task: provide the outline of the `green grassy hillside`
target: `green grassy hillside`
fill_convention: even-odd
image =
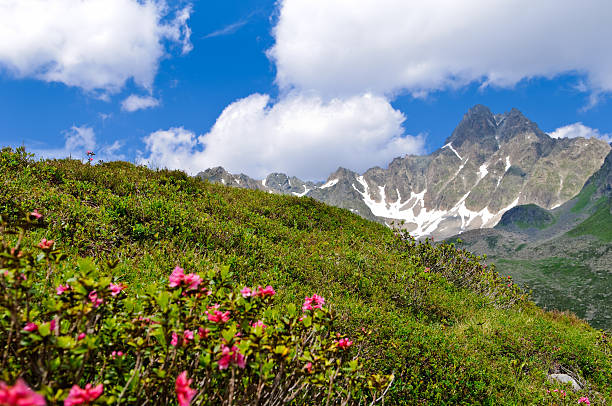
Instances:
[[[36,208],[45,215],[45,228],[30,230],[23,243],[34,247],[41,238],[54,239],[71,257],[90,256],[99,261],[120,260],[112,275],[128,285],[133,292],[144,291],[151,285],[167,284],[169,271],[176,266],[199,271],[229,264],[237,285],[271,285],[277,290],[280,302],[300,305],[307,294],[320,293],[337,313],[337,328],[352,337],[362,337],[365,343],[360,355],[369,370],[396,374],[395,383],[388,394],[387,404],[575,404],[580,396],[588,395],[594,405],[612,400],[612,343],[609,336],[571,315],[540,310],[511,281],[479,263],[478,259],[450,245],[432,246],[429,242],[418,243],[381,225],[308,198],[288,197],[206,183],[177,171],[156,171],[119,161],[90,166],[74,160],[34,161],[22,151],[3,150],[0,154],[0,213],[12,220]],[[566,369],[589,384],[581,393],[568,392],[566,399],[560,399],[554,389],[563,387],[548,380],[546,375]],[[51,280],[47,283],[55,286],[62,281]],[[71,259],[63,267],[75,267]]]

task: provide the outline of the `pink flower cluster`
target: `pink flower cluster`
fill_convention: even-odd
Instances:
[[[112,296],[116,296],[117,295],[127,287],[126,285],[120,283],[118,284],[110,283],[109,288],[110,291]]]
[[[218,304],[208,307],[208,311],[206,312],[205,312],[207,316],[209,321],[216,323],[225,323],[229,321],[231,312],[229,311],[222,312],[217,309],[221,306]]]
[[[64,406],[83,405],[91,404],[95,400],[102,395],[103,391],[103,386],[104,385],[100,384],[94,387],[90,384],[86,384],[85,388],[81,388],[77,385],[74,385],[71,389],[68,396],[64,402]]]
[[[56,287],[56,293],[57,295],[61,295],[65,292],[69,290],[70,290],[70,285],[66,284],[67,285],[61,285],[61,284]]]
[[[304,304],[303,302],[302,310],[305,311],[316,309],[318,308],[321,309],[325,303],[325,299],[317,294],[313,294],[313,296],[311,297],[305,297]]]
[[[177,396],[179,406],[188,406],[195,395],[197,391],[189,386],[192,382],[192,379],[187,379],[187,371],[183,371],[177,378],[175,384],[175,392]]]
[[[37,220],[43,217],[42,214],[39,213],[37,209],[34,209],[33,212],[29,213],[31,214],[29,215]]]
[[[111,359],[116,359],[117,357],[121,357],[125,355],[122,351],[112,351],[111,355]]]
[[[43,250],[49,250],[53,247],[54,243],[54,240],[48,240],[44,238],[38,243],[38,247],[42,249]]]
[[[336,342],[338,347],[344,350],[349,348],[349,347],[353,345],[353,341],[352,341],[347,338],[343,338],[337,341]]]
[[[219,369],[221,370],[226,369],[232,364],[236,365],[240,368],[244,369],[246,365],[245,359],[244,355],[240,353],[238,348],[232,345],[231,350],[228,346],[224,345],[222,347],[222,355],[219,361]]]
[[[252,323],[251,326],[254,328],[261,327],[263,331],[267,327],[262,320],[258,320],[258,321]]]
[[[591,404],[588,398],[589,397],[581,397],[580,399],[579,397],[578,403],[581,404],[579,403],[584,403],[585,405],[589,405]]]
[[[198,285],[202,282],[202,278],[198,275],[194,273],[185,274],[184,269],[177,266],[172,272],[169,278],[169,286],[173,288],[178,286],[184,285],[188,287],[188,289],[197,289]]]
[[[97,293],[98,292],[94,290],[89,293],[88,297],[92,303],[95,308],[99,307],[102,303],[104,299],[98,298]]]
[[[45,397],[35,392],[30,388],[27,385],[22,379],[18,379],[13,387],[7,386],[5,382],[0,382],[0,405],[13,406],[42,406],[46,405]]]

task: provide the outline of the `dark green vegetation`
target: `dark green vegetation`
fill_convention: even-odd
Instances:
[[[498,228],[516,226],[522,229],[532,228],[542,229],[552,225],[556,221],[555,217],[546,210],[534,204],[515,206],[503,214],[497,226]]]
[[[74,160],[34,162],[24,154],[3,150],[0,156],[0,212],[13,219],[36,208],[45,215],[46,228],[29,232],[23,245],[35,246],[42,237],[55,240],[71,256],[92,256],[98,261],[119,260],[119,266],[108,272],[136,292],[168,282],[168,271],[179,265],[187,270],[205,270],[228,264],[238,286],[271,285],[277,290],[279,304],[293,303],[299,306],[307,295],[318,292],[338,314],[336,329],[353,338],[365,329],[367,338],[361,356],[368,369],[385,373],[395,372],[395,383],[388,395],[387,404],[560,404],[549,390],[562,386],[548,382],[547,375],[565,368],[589,383],[589,387],[579,394],[568,392],[568,402],[575,403],[580,394],[600,403],[612,399],[612,344],[608,336],[570,315],[544,311],[527,301],[515,285],[479,264],[473,256],[448,244],[436,247],[396,235],[389,228],[308,198],[298,198],[204,183],[177,171],[154,171],[119,161],[90,166]],[[64,266],[75,267],[77,263],[70,259]]]
[[[519,284],[533,289],[533,299],[540,305],[550,309],[570,310],[599,328],[612,329],[612,154],[609,154],[601,167],[587,182],[578,195],[563,205],[553,210],[547,210],[534,205],[518,206],[506,212],[495,228],[469,231],[461,235],[462,246],[476,253],[488,255],[487,262],[496,264],[501,272],[512,275]]]

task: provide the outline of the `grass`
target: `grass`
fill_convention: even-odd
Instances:
[[[592,182],[587,184],[577,196],[577,200],[575,204],[572,208],[571,211],[575,213],[579,212],[585,208],[591,200],[592,195],[593,195],[597,188],[596,182]]]
[[[98,261],[119,260],[120,264],[113,272],[136,293],[154,284],[166,284],[169,271],[178,264],[189,271],[229,264],[238,285],[272,285],[279,293],[279,303],[301,303],[306,295],[320,293],[337,312],[338,329],[353,336],[364,329],[369,335],[361,356],[368,369],[397,374],[388,404],[554,404],[546,390],[559,386],[548,382],[547,375],[561,364],[586,380],[600,401],[612,399],[611,344],[601,333],[571,315],[544,311],[524,299],[524,294],[486,271],[470,254],[448,245],[434,247],[404,239],[382,225],[362,219],[346,210],[331,207],[306,197],[282,196],[206,183],[178,171],[152,170],[120,161],[88,166],[76,160],[34,161],[23,152],[4,149],[0,155],[0,212],[12,219],[37,207],[45,216],[46,228],[28,233],[23,243],[33,246],[42,238],[54,239],[68,254],[93,257]]]
[[[612,242],[612,214],[610,211],[612,205],[609,199],[601,198],[596,204],[596,209],[594,213],[576,227],[568,232],[567,235],[575,237],[585,235],[592,235],[605,242]]]

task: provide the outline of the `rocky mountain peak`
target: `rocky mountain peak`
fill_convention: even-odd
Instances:
[[[512,108],[511,111],[504,114],[498,119],[499,127],[499,138],[501,142],[505,142],[513,138],[518,135],[526,133],[532,133],[541,139],[547,139],[550,137],[541,131],[537,124],[531,121],[526,117],[516,108]]]
[[[495,118],[491,111],[486,106],[478,104],[469,109],[451,135],[446,141],[446,144],[451,144],[456,148],[462,148],[463,144],[467,142],[470,144],[478,143],[488,138],[494,138],[497,130],[497,126]]]

